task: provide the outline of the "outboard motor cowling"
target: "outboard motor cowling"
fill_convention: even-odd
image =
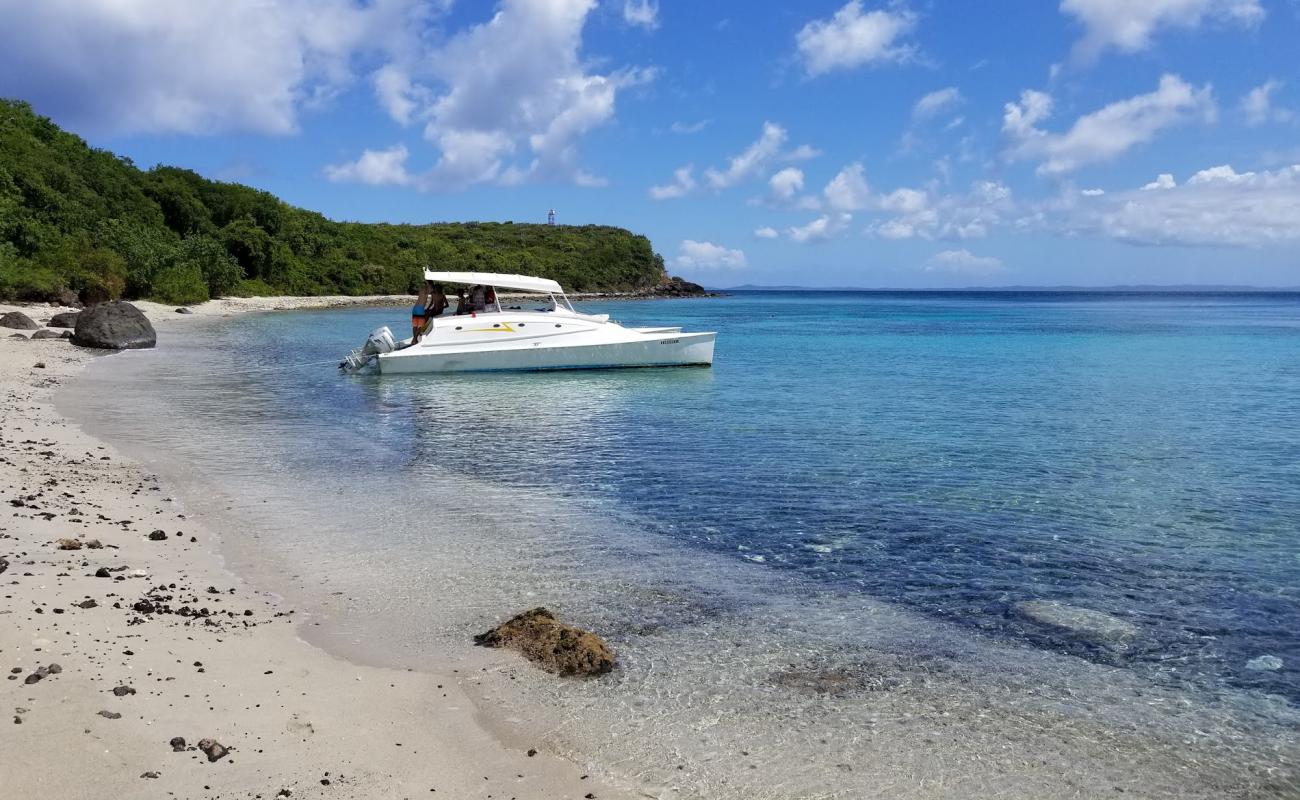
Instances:
[[[371,364],[379,355],[394,352],[397,348],[397,343],[388,327],[384,326],[371,331],[364,344],[347,355],[339,365],[339,369],[346,372],[352,372],[357,371]]]
[[[368,354],[375,355],[392,352],[397,349],[397,344],[390,329],[386,325],[371,332],[362,350]]]

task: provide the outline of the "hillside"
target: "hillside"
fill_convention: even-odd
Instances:
[[[188,170],[161,166],[143,172],[129,160],[93,148],[20,102],[0,100],[0,299],[45,300],[67,292],[190,303],[224,295],[265,295],[376,294],[414,292],[423,267],[520,273],[554,278],[574,291],[624,291],[653,287],[665,279],[663,261],[646,238],[616,227],[469,222],[408,225],[335,222],[313,212],[287,205],[271,194],[237,184],[210,181]]]

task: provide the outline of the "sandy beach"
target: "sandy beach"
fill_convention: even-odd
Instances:
[[[466,671],[432,674],[355,665],[327,654],[298,637],[302,616],[274,596],[256,592],[224,568],[218,548],[221,535],[171,497],[167,484],[62,418],[53,406],[53,396],[92,359],[115,357],[57,340],[21,340],[0,336],[0,501],[0,584],[3,588],[0,661],[6,675],[0,754],[7,797],[160,797],[251,798],[295,797],[608,798],[646,796],[600,785],[576,764],[529,748],[527,742],[504,743],[482,728],[465,689]],[[230,299],[206,303],[184,316],[170,306],[141,302],[161,337],[199,318],[277,309],[406,304],[406,297]],[[0,306],[0,313],[19,309],[41,323],[62,309],[46,306]],[[515,654],[493,651],[482,658],[515,661]]]

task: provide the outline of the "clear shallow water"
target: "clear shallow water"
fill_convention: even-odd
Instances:
[[[376,324],[402,325],[400,310],[285,313],[235,319],[94,370],[75,401],[101,432],[148,457],[191,468],[190,498],[241,524],[234,561],[268,576],[292,573],[337,645],[374,660],[415,665],[523,604],[548,603],[615,638],[626,665],[614,681],[557,687],[525,670],[482,691],[542,707],[552,747],[646,783],[688,787],[707,796],[900,796],[937,775],[928,791],[1066,797],[1062,775],[1101,795],[1121,786],[1154,796],[1276,796],[1291,790],[1300,669],[1300,296],[1178,296],[752,293],[716,300],[589,304],[629,324],[671,323],[720,332],[714,369],[395,378],[336,376],[331,364]],[[1041,599],[1107,614],[1135,627],[1122,641],[1044,626],[1017,609]],[[1276,671],[1247,668],[1260,655],[1282,660]]]

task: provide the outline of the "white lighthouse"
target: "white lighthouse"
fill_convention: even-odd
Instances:
[[[556,213],[554,209],[548,210],[547,219],[547,224],[551,226],[556,225]]]

